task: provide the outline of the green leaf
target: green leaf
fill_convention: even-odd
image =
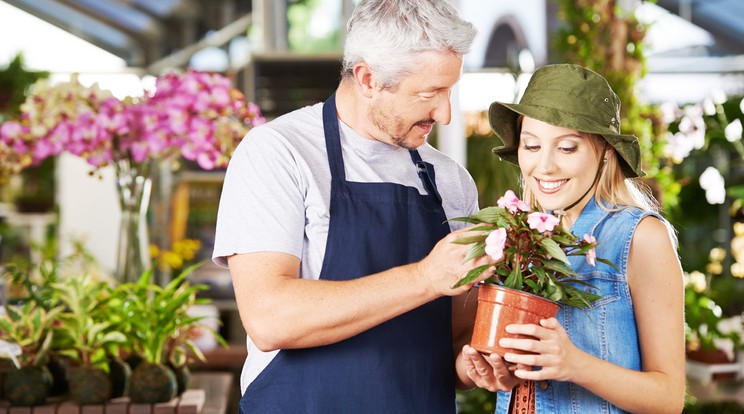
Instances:
[[[612,262],[608,260],[603,258],[597,257],[596,260],[600,262],[610,266],[616,270],[619,271],[621,270]]]
[[[551,237],[554,241],[561,245],[566,246],[574,245],[575,243],[578,239],[577,237],[570,233],[564,234],[563,235],[554,233]]]
[[[539,244],[546,250],[548,254],[554,258],[559,260],[569,265],[570,263],[564,252],[556,242],[548,237],[544,237],[539,240]]]
[[[477,243],[472,245],[469,249],[467,254],[463,262],[464,263],[470,261],[470,260],[479,258],[485,255],[485,243]]]
[[[487,233],[479,235],[463,237],[455,240],[451,243],[465,245],[469,244],[474,243],[484,242],[488,236],[488,233]]]
[[[520,269],[517,267],[513,267],[509,275],[504,283],[505,286],[514,289],[521,290],[523,289],[522,276]]]
[[[468,217],[455,217],[457,218],[452,218],[447,221],[457,221],[466,222],[472,224],[479,224],[482,222],[481,221],[474,218]]]
[[[547,260],[543,261],[543,265],[546,269],[551,270],[561,276],[558,276],[559,280],[568,276],[578,276],[578,274],[569,267],[560,261],[556,260]]]
[[[501,207],[491,206],[492,207],[487,207],[469,216],[471,218],[483,223],[489,223],[494,225],[497,227],[511,227],[510,224],[512,222],[513,218],[512,214],[506,209]]]
[[[545,271],[542,267],[538,266],[534,266],[530,268],[530,269],[537,278],[540,283],[544,284],[547,278],[546,272]]]
[[[562,286],[558,285],[551,285],[552,288],[550,293],[546,298],[552,301],[559,302],[561,302],[566,297],[565,290]]]
[[[601,298],[601,296],[596,294],[578,289],[573,287],[569,285],[563,285],[566,290],[567,294],[567,300],[563,302],[567,304],[567,305],[579,308],[584,307],[592,308],[592,303]]]
[[[480,266],[470,270],[465,277],[461,278],[452,288],[455,289],[468,284],[474,281],[487,269],[493,265],[488,264],[486,265]]]

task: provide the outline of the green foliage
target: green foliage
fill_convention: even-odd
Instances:
[[[646,75],[646,65],[644,40],[648,26],[639,22],[633,11],[620,8],[617,0],[553,0],[559,5],[559,18],[562,23],[554,38],[554,46],[559,55],[557,60],[583,65],[603,75],[621,100],[622,133],[638,136],[643,160],[643,168],[652,182],[651,188],[666,210],[678,206],[677,195],[680,189],[674,178],[671,165],[664,153],[665,141],[665,125],[661,122],[658,108],[640,103],[637,96],[637,82]]]
[[[31,300],[21,306],[7,305],[5,309],[5,314],[0,316],[0,339],[16,344],[21,347],[21,355],[17,358],[21,366],[41,366],[46,363],[53,337],[52,326],[63,308],[57,307],[47,310]]]
[[[208,288],[206,285],[190,283],[185,277],[202,264],[198,263],[186,269],[164,287],[150,283],[152,271],[148,270],[143,273],[137,282],[119,285],[114,291],[112,299],[109,303],[109,309],[115,309],[119,312],[117,326],[127,335],[129,351],[143,357],[145,361],[156,364],[161,364],[167,361],[179,366],[184,364],[189,353],[203,361],[204,355],[188,336],[191,329],[209,329],[201,322],[206,316],[189,316],[188,311],[192,305],[209,303],[209,299],[197,298],[197,293]],[[217,333],[213,332],[220,343],[226,345],[224,339]]]
[[[127,341],[123,333],[115,330],[115,319],[110,318],[111,313],[107,306],[111,291],[109,286],[105,281],[96,280],[87,274],[60,283],[56,283],[52,286],[59,292],[60,303],[65,307],[65,311],[59,315],[59,324],[54,328],[57,335],[55,343],[55,349],[58,354],[69,358],[83,368],[100,368],[108,372],[108,357],[116,354],[119,346]]]
[[[710,282],[709,296],[724,309],[724,314],[739,314],[744,306],[741,294],[744,284],[742,267],[744,263],[744,251],[742,245],[744,214],[744,146],[735,131],[744,119],[741,106],[742,96],[719,96],[699,102],[685,104],[678,108],[676,104],[669,104],[666,110],[675,116],[668,126],[668,131],[675,137],[670,142],[670,150],[674,155],[673,173],[681,187],[679,194],[679,208],[671,210],[669,217],[678,229],[681,255],[686,270],[695,270],[711,274],[736,277],[713,277]],[[720,264],[720,271],[708,272],[709,259],[708,252],[719,246],[730,252]],[[702,178],[704,173],[709,176],[718,174],[722,183],[707,189],[703,188]],[[721,199],[708,201],[709,192],[718,189]],[[726,139],[727,129],[730,139]]]
[[[515,165],[501,160],[491,152],[493,148],[503,144],[494,134],[488,136],[472,135],[467,139],[467,169],[471,174],[477,186],[479,198],[479,205],[484,206],[495,205],[499,197],[509,189],[519,188],[520,169]]]
[[[458,391],[456,395],[457,406],[459,414],[491,414],[495,412],[496,394],[485,389],[479,388],[465,391]]]
[[[723,401],[711,402],[692,404],[685,407],[682,414],[707,414],[711,413],[722,414],[744,414],[744,408],[736,401]]]
[[[295,51],[303,53],[320,52],[336,52],[342,50],[340,39],[342,26],[330,27],[336,20],[332,19],[327,22],[325,29],[334,29],[323,33],[317,33],[313,30],[314,20],[317,20],[319,14],[326,16],[329,12],[326,10],[318,10],[325,6],[323,1],[315,0],[303,0],[301,1],[294,1],[288,6],[287,13],[287,19],[289,24],[288,31],[288,40],[290,48]]]
[[[38,80],[48,77],[49,73],[45,71],[32,71],[25,68],[23,54],[18,52],[8,66],[0,70],[0,122],[18,115],[20,105],[25,101],[27,89]],[[8,94],[5,96],[1,95]]]
[[[685,288],[685,327],[686,339],[688,343],[693,342],[702,350],[717,350],[716,340],[725,339],[729,339],[735,344],[741,347],[741,340],[737,332],[732,332],[722,333],[718,325],[722,317],[722,309],[704,292],[700,292],[691,288]]]

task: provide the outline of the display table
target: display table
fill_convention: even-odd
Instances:
[[[231,396],[232,388],[237,386],[233,380],[233,375],[228,372],[193,372],[189,388],[192,389],[199,389],[205,391],[205,402],[200,414],[226,414],[229,410],[228,404]]]
[[[744,406],[744,382],[736,380],[727,380],[703,382],[688,378],[687,387],[689,394],[696,398],[698,401],[708,403],[728,401],[734,401]]]
[[[47,404],[35,407],[11,407],[7,401],[0,400],[0,414],[226,414],[233,385],[233,374],[222,372],[197,372],[192,374],[188,389],[180,396],[168,402],[153,404],[132,404],[127,397],[114,399],[103,405],[89,405],[79,406],[61,397],[50,398]]]

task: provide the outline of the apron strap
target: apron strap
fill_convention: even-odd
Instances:
[[[339,139],[333,139],[340,136],[337,113],[336,112],[335,91],[325,102],[323,106],[323,124],[325,132],[325,139],[332,179],[337,180],[345,181],[345,174],[344,165],[340,141]]]
[[[410,155],[412,160],[416,166],[418,171],[418,174],[428,194],[435,196],[440,203],[442,202],[442,198],[436,186],[434,169],[432,165],[423,161],[418,151],[416,150],[409,150]]]

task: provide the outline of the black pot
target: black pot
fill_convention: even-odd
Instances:
[[[14,406],[35,406],[45,404],[49,393],[52,381],[51,375],[45,366],[39,367],[25,367],[7,372],[4,377],[3,386],[3,396]]]
[[[56,357],[52,357],[47,364],[47,366],[52,378],[52,382],[49,394],[49,396],[59,396],[67,394],[69,391],[69,386],[66,375],[66,370],[69,363],[62,359]]]
[[[176,394],[180,396],[188,387],[191,377],[191,373],[188,365],[176,366],[172,364],[168,364],[169,368],[173,371],[177,382],[177,389]]]
[[[91,367],[90,368],[70,367],[67,373],[71,399],[79,405],[102,404],[110,398],[112,389],[111,381],[108,374],[103,369]]]
[[[163,364],[155,364],[147,362],[142,362],[132,372],[130,379],[130,398],[133,403],[156,403],[169,401],[176,396],[177,388],[177,381],[172,370]]]
[[[109,366],[110,370],[109,375],[112,385],[111,398],[116,398],[124,396],[128,396],[129,390],[129,383],[131,375],[131,367],[125,362],[116,358],[111,358],[109,361]]]

